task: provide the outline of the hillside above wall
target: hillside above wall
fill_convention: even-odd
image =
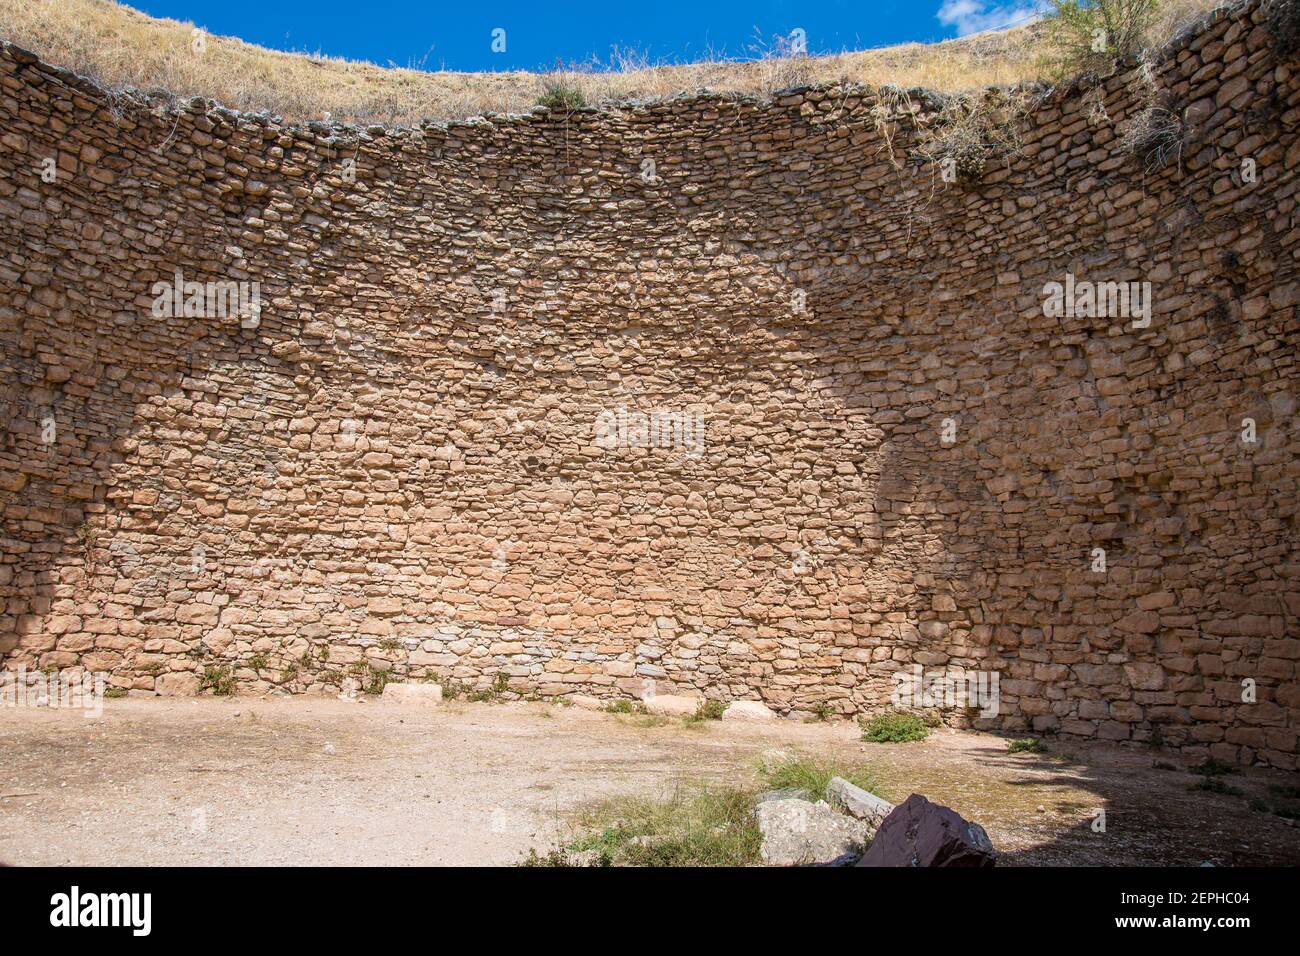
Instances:
[[[919,43],[818,56],[794,55],[779,38],[758,43],[737,59],[716,57],[693,63],[656,65],[634,51],[614,51],[609,63],[594,61],[549,71],[464,72],[397,68],[267,49],[234,38],[209,35],[194,24],[150,17],[112,0],[60,0],[56,3],[0,0],[0,38],[35,52],[46,60],[91,78],[110,90],[135,89],[165,92],[165,97],[204,97],[238,110],[278,114],[292,122],[331,120],[407,125],[480,115],[527,112],[544,96],[557,90],[593,105],[653,101],[699,91],[770,98],[774,93],[803,85],[891,86],[953,92],[1036,81],[1043,76],[1043,41],[1037,24],[929,44]],[[1161,16],[1149,27],[1149,45],[1157,49],[1217,4],[1212,0],[1163,0]]]

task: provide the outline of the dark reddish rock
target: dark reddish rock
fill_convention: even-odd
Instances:
[[[996,852],[983,828],[967,821],[951,809],[935,804],[918,794],[913,794],[885,818],[869,848],[857,865],[875,867],[989,867],[995,866]]]

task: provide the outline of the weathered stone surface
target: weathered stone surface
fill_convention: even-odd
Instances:
[[[858,866],[895,867],[989,867],[995,865],[996,854],[983,827],[965,820],[953,810],[933,803],[920,795],[913,794],[890,813],[880,825],[867,851],[858,862]]]
[[[598,711],[604,709],[605,703],[599,699],[589,695],[579,694],[572,694],[567,697],[568,702],[573,706],[585,710]]]
[[[388,683],[384,686],[381,696],[382,701],[402,704],[425,705],[439,704],[443,698],[443,691],[440,685],[432,683]]]
[[[771,721],[777,719],[777,715],[762,702],[744,700],[746,701],[736,701],[727,706],[722,715],[722,720],[757,722]]]
[[[760,799],[755,809],[758,825],[763,837],[761,851],[762,862],[771,865],[851,865],[860,857],[868,836],[864,822],[835,812],[825,801],[816,802],[774,794],[770,799]]]
[[[188,672],[173,672],[161,675],[156,679],[155,690],[159,696],[172,697],[180,697],[195,696],[199,693],[201,682],[198,675]]]
[[[827,787],[826,800],[833,808],[866,822],[868,835],[874,835],[883,821],[895,808],[893,804],[839,777],[833,777]]]
[[[666,716],[691,716],[697,713],[703,698],[684,697],[673,695],[658,694],[644,698],[643,703],[648,714]]]

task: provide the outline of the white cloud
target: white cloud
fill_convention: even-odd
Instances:
[[[943,25],[955,27],[959,36],[990,30],[1000,29],[1024,23],[1040,15],[1042,3],[1035,0],[1028,2],[990,3],[985,0],[945,0],[935,16]]]

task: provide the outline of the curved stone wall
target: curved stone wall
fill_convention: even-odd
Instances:
[[[597,112],[531,114],[400,130],[288,125],[197,101],[177,113],[111,95],[12,46],[0,49],[0,603],[4,666],[99,670],[134,693],[196,693],[205,668],[230,667],[242,691],[335,692],[346,678],[453,679],[514,694],[632,696],[646,689],[763,700],[784,714],[871,713],[890,705],[898,671],[962,669],[999,678],[996,715],[938,701],[950,721],[1154,743],[1293,769],[1300,721],[1297,543],[1297,126],[1300,86],[1252,3],[1220,14],[1154,66],[1044,95],[1022,125],[1023,151],[964,186],[913,160],[918,133],[867,89],[802,89],[763,103],[705,95]],[[1148,75],[1184,118],[1181,160],[1148,173],[1117,135],[1148,100]],[[1138,282],[1127,313],[1057,315],[1045,299],[1069,274],[1074,282]]]

